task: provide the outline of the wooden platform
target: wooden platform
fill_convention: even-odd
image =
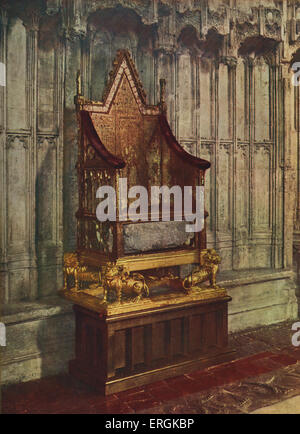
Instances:
[[[182,303],[170,304],[158,309],[152,309],[108,315],[104,313],[93,311],[82,306],[74,305],[76,321],[76,355],[69,365],[70,374],[107,395],[189,372],[196,369],[220,363],[229,359],[232,352],[227,347],[227,304],[232,299],[228,296],[213,299],[190,301],[184,299]]]

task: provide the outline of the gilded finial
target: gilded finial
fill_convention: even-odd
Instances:
[[[166,80],[164,79],[160,79],[160,107],[163,114],[165,114],[167,110],[165,98]]]
[[[76,90],[77,96],[81,96],[82,95],[81,91],[82,93],[81,84],[81,74],[80,70],[77,71],[76,80]]]

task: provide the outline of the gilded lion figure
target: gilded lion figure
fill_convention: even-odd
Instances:
[[[73,275],[74,281],[74,288],[77,292],[80,288],[80,284],[82,281],[100,283],[100,274],[96,272],[89,272],[87,266],[80,265],[77,253],[71,252],[73,253],[66,253],[64,256],[64,269],[63,267],[64,275],[64,289],[67,290],[68,288],[68,277]]]
[[[64,290],[68,289],[68,287],[67,280],[68,276],[73,275],[74,279],[74,284],[75,290],[79,290],[79,282],[78,275],[79,271],[86,271],[86,267],[82,267],[80,266],[77,254],[78,253],[65,253],[64,256],[64,269],[63,267],[64,275]]]
[[[108,263],[103,273],[104,299],[105,303],[107,300],[107,294],[112,291],[116,293],[118,303],[120,303],[124,295],[128,297],[135,297],[135,301],[139,301],[143,295],[149,296],[149,289],[146,284],[144,276],[138,273],[133,273],[131,276],[125,266],[119,266],[113,263]]]
[[[199,287],[199,284],[209,281],[210,285],[210,288],[218,288],[216,281],[216,276],[221,259],[220,257],[214,249],[208,249],[203,252],[202,259],[202,264],[195,269],[192,273],[183,280],[183,289],[187,290],[193,287]]]

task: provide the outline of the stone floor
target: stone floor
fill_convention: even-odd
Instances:
[[[284,400],[269,406],[263,407],[252,412],[250,413],[253,414],[300,414],[300,395]]]
[[[230,335],[230,345],[236,348],[235,360],[214,367],[180,376],[109,396],[105,398],[66,375],[55,376],[7,387],[2,392],[2,413],[11,413],[95,413],[116,414],[125,413],[178,414],[212,414],[225,413],[230,414],[264,412],[262,408],[266,407],[266,412],[283,412],[279,409],[291,407],[295,413],[300,400],[295,398],[300,392],[300,347],[296,348],[292,346],[291,339],[293,333],[290,321],[237,334]],[[279,401],[284,407],[278,406]]]

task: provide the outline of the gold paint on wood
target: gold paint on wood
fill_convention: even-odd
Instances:
[[[180,249],[173,251],[164,251],[155,253],[131,255],[121,257],[116,260],[116,265],[126,265],[127,271],[138,271],[155,268],[163,267],[167,267],[197,263],[199,262],[200,253],[199,249]],[[101,252],[97,252],[93,251],[92,254],[83,250],[80,253],[81,262],[82,262],[90,266],[98,266],[107,264],[109,261],[108,257]]]
[[[223,297],[227,295],[225,289],[216,286],[216,273],[221,259],[214,249],[208,249],[202,252],[202,265],[184,280],[170,272],[163,276],[150,275],[134,272],[130,272],[126,265],[120,265],[115,262],[109,262],[105,265],[98,268],[98,272],[90,272],[86,266],[81,266],[76,253],[66,254],[64,269],[65,287],[61,293],[64,297],[92,310],[125,312],[147,308],[157,307],[163,305],[176,304],[187,301],[200,300]],[[74,276],[75,286],[70,289],[67,284],[67,278],[70,274]],[[162,286],[166,291],[153,295],[151,289],[156,286]],[[87,289],[79,290],[81,281],[92,282]],[[198,286],[208,281],[211,286]]]
[[[196,267],[191,274],[184,279],[183,284],[183,288],[188,289],[194,287],[199,287],[199,284],[209,281],[211,288],[217,288],[216,281],[216,274],[218,270],[219,263],[221,262],[221,258],[214,249],[206,249],[201,252],[202,265]]]
[[[143,295],[149,296],[149,289],[146,283],[143,275],[139,273],[133,273],[131,276],[129,272],[124,266],[119,266],[114,263],[108,263],[104,269],[103,275],[104,297],[104,301],[106,302],[108,297],[108,293],[115,292],[117,297],[117,302],[120,304],[123,297],[125,296],[129,297],[133,297],[135,302],[139,301]]]
[[[100,284],[101,276],[99,272],[95,272],[89,271],[86,265],[80,265],[77,253],[66,253],[64,256],[64,266],[63,270],[64,274],[64,290],[68,290],[68,276],[72,276],[74,280],[74,290],[77,291],[80,289],[80,282],[92,282]]]
[[[200,301],[204,303],[213,300],[221,300],[225,298],[229,298],[225,289],[220,288],[216,289],[207,288],[200,291],[192,288],[188,294],[178,293],[174,292],[157,295],[154,297],[145,297],[140,299],[138,303],[133,300],[125,300],[120,303],[116,302],[112,303],[108,303],[103,300],[105,288],[101,287],[100,287],[89,290],[77,291],[73,289],[65,291],[61,291],[60,295],[78,305],[107,316],[132,312],[135,313],[147,310],[151,310],[162,309],[163,307],[176,306],[181,304],[184,305],[188,303],[198,302]]]
[[[77,94],[75,100],[77,111],[83,110],[89,113],[89,117],[101,145],[117,159],[121,159],[125,165],[117,169],[107,160],[99,147],[95,146],[86,129],[85,121],[79,119],[79,158],[77,163],[79,186],[78,235],[77,253],[65,255],[64,277],[65,283],[63,295],[79,304],[84,304],[107,312],[111,310],[120,312],[150,308],[196,300],[203,300],[225,296],[226,292],[216,286],[216,274],[220,260],[215,251],[206,249],[205,229],[194,237],[194,244],[162,250],[126,255],[123,226],[128,222],[118,218],[108,225],[98,222],[96,216],[97,201],[96,192],[100,186],[109,185],[117,192],[116,202],[117,212],[119,204],[119,178],[127,178],[128,188],[137,185],[144,186],[150,193],[152,185],[162,185],[170,187],[177,185],[181,187],[199,185],[199,177],[203,185],[205,168],[210,167],[208,162],[201,168],[191,163],[184,150],[176,151],[167,138],[170,134],[161,121],[166,113],[166,80],[160,79],[160,102],[155,106],[147,105],[145,93],[130,55],[125,49],[117,53],[102,102],[87,101],[82,94],[80,72],[78,73],[76,83]],[[177,267],[189,264],[200,264],[186,280],[172,274],[168,267]],[[208,280],[211,287],[204,286]]]

